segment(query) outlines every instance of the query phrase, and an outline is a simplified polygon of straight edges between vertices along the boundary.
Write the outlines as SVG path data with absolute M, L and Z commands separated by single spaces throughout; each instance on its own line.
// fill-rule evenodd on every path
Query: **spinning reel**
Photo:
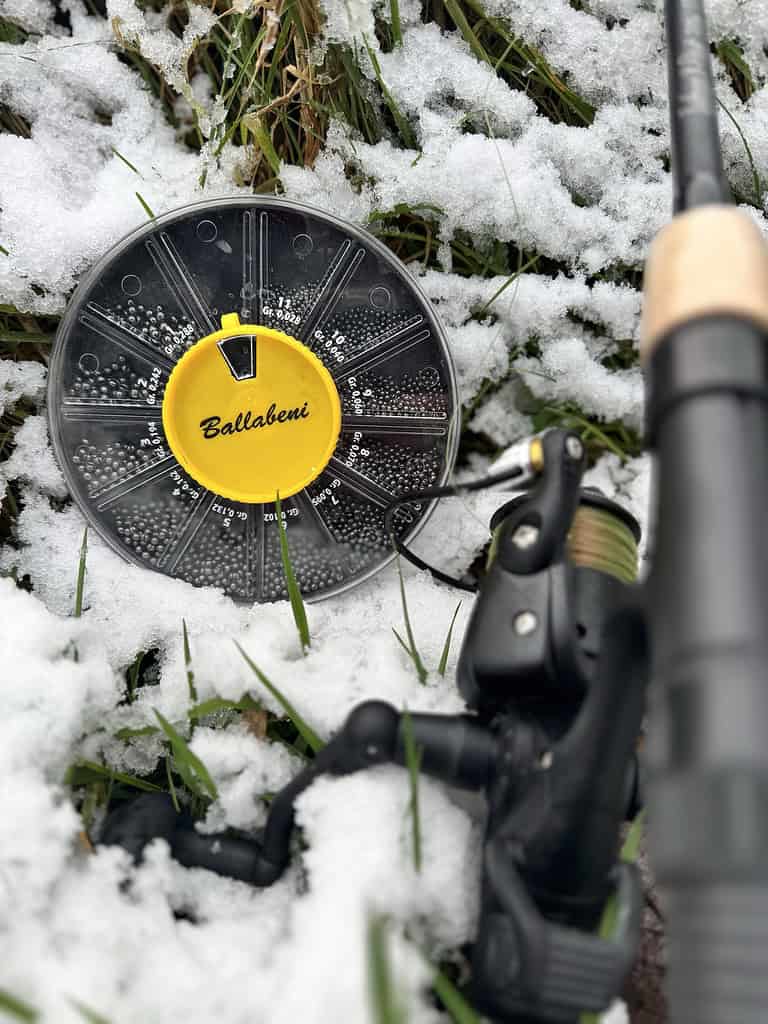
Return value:
M 598 493 L 579 489 L 586 455 L 576 434 L 554 429 L 524 447 L 525 462 L 504 472 L 534 487 L 502 507 L 493 518 L 489 566 L 463 641 L 457 681 L 470 713 L 458 717 L 410 713 L 408 725 L 421 756 L 419 770 L 453 786 L 484 792 L 488 803 L 481 913 L 473 961 L 473 1000 L 496 1020 L 575 1023 L 584 1010 L 601 1011 L 617 993 L 632 962 L 639 935 L 642 895 L 635 867 L 616 862 L 619 825 L 639 808 L 639 785 L 634 750 L 641 723 L 646 672 L 643 619 L 634 584 L 639 529 L 630 515 Z M 272 800 L 265 829 L 259 836 L 199 835 L 190 816 L 177 814 L 168 795 L 149 794 L 110 813 L 99 841 L 123 846 L 139 859 L 147 841 L 162 836 L 182 865 L 202 867 L 261 886 L 275 882 L 289 862 L 296 798 L 321 774 L 342 775 L 386 763 L 406 764 L 406 742 L 400 712 L 383 702 L 369 701 L 354 709 L 342 728 L 301 773 Z M 618 902 L 618 929 L 609 940 L 593 934 L 606 903 L 613 894 Z

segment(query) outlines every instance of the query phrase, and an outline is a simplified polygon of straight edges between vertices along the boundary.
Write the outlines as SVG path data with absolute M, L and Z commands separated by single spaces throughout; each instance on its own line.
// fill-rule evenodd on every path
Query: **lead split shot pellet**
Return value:
M 54 447 L 72 493 L 91 526 L 127 560 L 201 586 L 220 587 L 238 601 L 270 601 L 286 596 L 274 497 L 279 491 L 293 568 L 303 593 L 311 599 L 337 593 L 370 576 L 392 557 L 383 511 L 397 494 L 442 484 L 450 473 L 456 449 L 456 386 L 444 334 L 424 294 L 396 258 L 372 236 L 327 214 L 280 199 L 253 198 L 197 204 L 173 212 L 130 234 L 99 262 L 82 281 L 60 326 L 51 363 L 48 410 Z M 393 520 L 402 539 L 411 540 L 432 509 L 425 503 L 400 509 Z

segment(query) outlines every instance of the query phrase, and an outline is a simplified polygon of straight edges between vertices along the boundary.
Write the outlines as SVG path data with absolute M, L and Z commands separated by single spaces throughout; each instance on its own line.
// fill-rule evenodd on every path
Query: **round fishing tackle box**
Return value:
M 286 596 L 277 516 L 285 526 L 293 571 L 308 600 L 341 592 L 377 571 L 393 557 L 383 512 L 397 495 L 443 484 L 451 471 L 457 444 L 457 397 L 455 379 L 443 329 L 416 281 L 390 251 L 369 234 L 329 214 L 278 198 L 251 197 L 197 203 L 157 218 L 123 239 L 82 280 L 60 326 L 51 362 L 48 403 L 52 442 L 73 496 L 91 526 L 114 549 L 131 562 L 201 586 L 218 586 L 239 602 L 270 601 Z M 393 519 L 398 538 L 408 543 L 423 525 L 433 505 L 425 502 L 402 505 Z

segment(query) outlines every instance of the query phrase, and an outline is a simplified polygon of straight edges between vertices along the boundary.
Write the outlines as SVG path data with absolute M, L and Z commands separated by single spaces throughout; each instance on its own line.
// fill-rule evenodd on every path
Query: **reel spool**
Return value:
M 635 583 L 638 577 L 639 559 L 638 547 L 641 535 L 640 526 L 630 512 L 595 488 L 587 487 L 582 489 L 578 506 L 567 537 L 567 548 L 569 556 L 574 565 L 594 570 L 612 576 L 625 583 Z
M 398 494 L 441 485 L 451 472 L 457 444 L 455 378 L 443 330 L 416 282 L 388 250 L 368 234 L 329 215 L 297 203 L 256 197 L 195 204 L 173 212 L 130 234 L 93 268 L 78 287 L 59 330 L 50 368 L 48 403 L 52 442 L 70 489 L 87 520 L 108 544 L 129 561 L 200 586 L 218 586 L 239 602 L 270 601 L 286 596 L 275 501 L 279 493 L 293 568 L 302 591 L 310 600 L 338 593 L 377 572 L 393 557 L 383 512 Z M 408 543 L 424 523 L 435 502 L 405 504 L 395 515 L 397 537 Z

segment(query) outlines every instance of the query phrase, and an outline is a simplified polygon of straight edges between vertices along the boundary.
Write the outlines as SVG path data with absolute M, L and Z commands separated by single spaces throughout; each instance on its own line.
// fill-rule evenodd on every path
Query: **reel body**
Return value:
M 72 494 L 91 525 L 111 547 L 132 562 L 199 585 L 217 585 L 239 601 L 271 601 L 285 596 L 275 499 L 279 495 L 294 573 L 309 600 L 337 593 L 373 574 L 393 557 L 383 511 L 398 494 L 442 484 L 451 471 L 456 449 L 456 384 L 444 334 L 427 298 L 393 255 L 372 236 L 325 213 L 280 199 L 250 198 L 196 204 L 168 214 L 128 236 L 87 274 L 74 296 L 59 331 L 51 364 L 48 403 L 52 441 Z M 423 524 L 434 503 L 414 502 L 399 508 L 395 521 L 398 538 L 409 541 Z

